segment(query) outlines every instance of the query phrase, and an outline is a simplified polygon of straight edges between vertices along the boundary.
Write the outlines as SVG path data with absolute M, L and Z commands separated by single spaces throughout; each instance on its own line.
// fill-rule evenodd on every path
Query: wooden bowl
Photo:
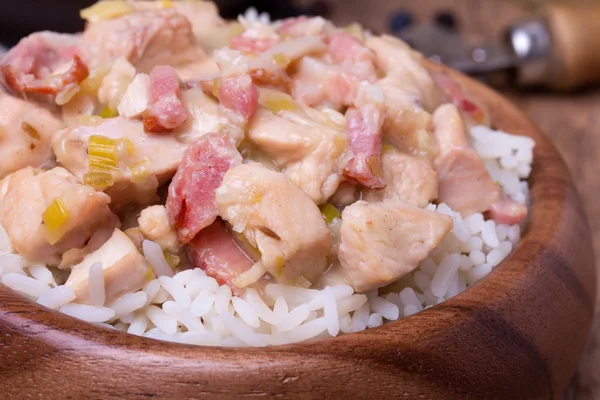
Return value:
M 40 307 L 0 284 L 0 396 L 5 399 L 39 397 L 49 399 L 82 398 L 177 398 L 206 397 L 238 399 L 272 395 L 327 399 L 356 398 L 456 399 L 460 398 L 537 399 L 558 398 L 570 379 L 585 345 L 593 314 L 596 281 L 590 234 L 585 214 L 566 167 L 552 144 L 517 108 L 495 92 L 470 79 L 450 72 L 490 107 L 495 127 L 515 134 L 531 136 L 536 142 L 533 171 L 530 179 L 532 203 L 528 225 L 523 238 L 513 254 L 480 283 L 448 301 L 411 317 L 374 329 L 316 342 L 260 349 L 207 348 L 156 341 L 94 326 Z

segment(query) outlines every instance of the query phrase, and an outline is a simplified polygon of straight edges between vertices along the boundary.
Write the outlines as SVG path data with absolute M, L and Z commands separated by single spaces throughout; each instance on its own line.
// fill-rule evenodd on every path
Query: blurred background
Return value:
M 342 26 L 356 21 L 376 33 L 392 33 L 400 36 L 425 53 L 473 75 L 499 89 L 529 115 L 557 146 L 569 167 L 584 201 L 593 233 L 596 254 L 600 256 L 600 202 L 596 201 L 600 190 L 597 167 L 600 154 L 600 0 L 308 0 L 216 0 L 224 18 L 234 18 L 251 6 L 278 19 L 301 14 L 322 15 Z M 0 0 L 0 45 L 11 47 L 22 37 L 37 30 L 53 30 L 63 32 L 75 32 L 84 28 L 78 10 L 96 2 L 91 0 Z M 595 327 L 579 369 L 563 398 L 581 400 L 600 399 L 600 302 L 598 302 Z M 547 8 L 558 5 L 559 12 L 548 14 Z M 581 4 L 595 7 L 573 12 Z

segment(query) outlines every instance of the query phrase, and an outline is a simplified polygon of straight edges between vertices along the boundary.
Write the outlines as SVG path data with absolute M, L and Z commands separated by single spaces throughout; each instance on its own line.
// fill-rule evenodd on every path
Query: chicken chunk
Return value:
M 326 268 L 331 239 L 329 230 L 314 202 L 287 178 L 282 174 L 268 169 L 257 163 L 240 164 L 226 173 L 222 185 L 217 189 L 216 200 L 221 217 L 230 223 L 235 231 L 243 234 L 252 246 L 258 248 L 261 254 L 260 260 L 265 270 L 283 282 L 292 282 L 301 276 L 314 283 Z
M 50 143 L 53 135 L 63 127 L 59 118 L 45 108 L 33 102 L 14 97 L 0 90 L 0 178 L 27 166 L 37 167 L 50 166 L 54 159 Z
M 126 166 L 121 166 L 111 173 L 113 181 L 96 184 L 90 179 L 90 184 L 105 191 L 112 199 L 111 208 L 117 212 L 125 206 L 132 203 L 147 205 L 157 201 L 156 191 L 159 185 L 167 181 L 173 176 L 187 146 L 183 143 L 178 142 L 175 137 L 158 136 L 149 136 L 145 132 L 141 121 L 134 121 L 119 117 L 106 120 L 99 125 L 93 126 L 82 125 L 70 127 L 56 135 L 53 141 L 53 149 L 59 162 L 82 182 L 86 182 L 85 176 L 90 170 L 89 165 L 88 144 L 90 139 L 93 135 L 115 140 L 127 139 L 132 143 L 134 151 L 127 159 Z M 137 171 L 137 179 L 133 174 Z
M 121 57 L 115 61 L 107 75 L 103 78 L 97 94 L 98 99 L 101 104 L 107 105 L 112 109 L 116 109 L 123 95 L 129 84 L 134 78 L 136 74 L 136 69 L 123 57 Z
M 159 244 L 161 248 L 166 249 L 176 254 L 178 250 L 177 239 L 177 231 L 170 225 L 167 211 L 165 207 L 161 205 L 155 205 L 146 208 L 141 212 L 138 219 L 139 229 L 145 238 Z
M 499 198 L 500 193 L 496 184 L 491 178 L 482 161 L 470 144 L 466 136 L 464 124 L 457 108 L 451 104 L 446 104 L 439 107 L 433 115 L 433 122 L 435 129 L 435 133 L 439 146 L 439 154 L 435 160 L 435 167 L 438 173 L 439 185 L 439 192 L 438 199 L 460 213 L 464 217 L 474 213 L 487 211 Z
M 419 207 L 424 207 L 432 200 L 436 198 L 438 190 L 437 173 L 433 168 L 431 162 L 425 158 L 412 156 L 401 152 L 392 147 L 386 146 L 382 154 L 383 177 L 387 187 L 381 190 L 371 190 L 367 189 L 363 190 L 363 199 L 370 202 L 376 202 L 386 200 L 390 200 L 406 202 Z
M 318 58 L 306 56 L 297 63 L 295 74 L 292 76 L 294 97 L 311 106 L 319 106 L 328 105 L 339 110 L 342 106 L 352 104 L 361 83 L 365 81 L 374 82 L 377 78 L 372 64 L 368 62 L 355 63 L 347 61 L 336 64 L 332 64 Z
M 158 10 L 129 13 L 118 18 L 101 20 L 89 24 L 82 36 L 82 46 L 86 58 L 92 66 L 101 65 L 110 65 L 120 57 L 124 57 L 141 72 L 148 73 L 155 65 L 181 65 L 200 60 L 205 58 L 205 54 L 195 41 L 190 22 L 186 17 L 178 13 L 172 7 Z
M 394 202 L 370 203 L 360 201 L 344 209 L 342 214 L 341 241 L 338 254 L 340 264 L 337 272 L 359 293 L 384 286 L 413 271 L 421 261 L 425 259 L 451 229 L 453 225 L 452 219 L 448 216 L 413 207 L 409 205 Z
M 432 112 L 440 103 L 441 97 L 441 93 L 437 86 L 422 63 L 423 56 L 411 49 L 408 45 L 398 38 L 387 35 L 381 36 L 372 36 L 366 40 L 366 45 L 375 52 L 375 63 L 377 67 L 385 72 L 388 76 L 392 75 L 401 78 L 405 85 L 410 87 L 413 94 L 418 94 L 419 103 L 425 111 Z
M 345 132 L 326 126 L 302 113 L 282 112 L 276 114 L 265 109 L 259 109 L 249 125 L 249 138 L 261 149 L 271 156 L 285 175 L 314 201 L 319 204 L 325 202 L 335 191 L 343 179 L 342 170 L 345 163 L 341 157 L 347 146 L 347 136 Z
M 437 149 L 435 138 L 430 130 L 431 122 L 431 115 L 421 107 L 420 90 L 412 84 L 412 77 L 393 74 L 377 81 L 377 86 L 382 86 L 386 101 L 384 105 L 385 117 L 383 128 L 383 138 L 401 151 L 409 154 L 427 157 L 431 159 L 435 156 Z
M 29 261 L 46 264 L 57 265 L 62 254 L 70 249 L 83 247 L 95 231 L 106 228 L 113 228 L 118 225 L 118 218 L 109 210 L 110 196 L 78 183 L 76 177 L 60 167 L 45 171 L 27 167 L 5 177 L 0 184 L 0 222 L 6 230 L 14 248 Z
M 122 295 L 140 290 L 144 286 L 148 269 L 145 258 L 140 253 L 132 241 L 122 231 L 115 229 L 113 234 L 109 240 L 97 250 L 85 257 L 83 261 L 73 267 L 65 286 L 71 287 L 75 291 L 77 303 L 90 303 L 90 295 L 89 290 L 90 286 L 89 275 L 90 268 L 97 263 L 101 263 L 104 272 L 105 294 L 105 303 L 109 304 Z
M 386 115 L 383 128 L 384 138 L 400 150 L 408 154 L 424 156 L 433 159 L 436 152 L 435 140 L 430 130 L 431 118 L 430 114 L 440 102 L 441 93 L 426 70 L 421 63 L 422 57 L 409 48 L 406 44 L 399 39 L 385 35 L 381 37 L 370 37 L 365 44 L 376 53 L 376 65 L 386 73 L 385 77 L 377 81 L 377 85 L 383 88 L 386 100 L 385 105 L 385 111 Z

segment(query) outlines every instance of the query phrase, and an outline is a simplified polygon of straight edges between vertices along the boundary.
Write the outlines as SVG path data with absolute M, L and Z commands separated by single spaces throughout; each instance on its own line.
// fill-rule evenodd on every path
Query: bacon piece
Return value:
M 253 83 L 251 78 L 247 74 L 242 74 L 222 79 L 219 81 L 218 99 L 223 106 L 234 111 L 239 114 L 247 121 L 250 119 L 255 112 L 258 104 L 259 93 L 257 87 Z
M 490 218 L 499 224 L 506 224 L 511 225 L 521 223 L 525 218 L 527 214 L 527 207 L 523 204 L 516 202 L 511 198 L 502 190 L 500 190 L 500 198 L 490 206 L 488 213 Z
M 430 73 L 435 82 L 448 98 L 459 110 L 464 118 L 472 125 L 480 124 L 485 125 L 489 125 L 489 113 L 479 101 L 468 95 L 460 85 L 445 73 L 439 71 L 429 70 Z
M 373 63 L 375 59 L 375 53 L 371 50 L 360 41 L 354 37 L 344 32 L 337 32 L 329 38 L 329 52 L 331 55 L 334 62 L 340 62 L 347 60 L 354 62 L 369 62 Z
M 227 230 L 224 222 L 220 219 L 216 219 L 212 224 L 201 231 L 187 244 L 187 254 L 194 267 L 204 270 L 208 276 L 215 278 L 219 284 L 226 284 L 231 287 L 234 294 L 238 294 L 242 290 L 233 284 L 233 279 L 250 269 L 253 265 L 252 261 L 237 245 L 231 233 Z
M 148 107 L 143 116 L 144 124 L 145 129 L 150 132 L 161 132 L 178 127 L 186 121 L 188 117 L 188 113 L 180 98 L 179 79 L 174 69 L 169 66 L 158 66 L 153 68 L 150 74 L 150 83 Z
M 225 173 L 231 168 L 241 163 L 242 159 L 233 142 L 226 133 L 217 132 L 204 135 L 190 146 L 186 151 L 169 188 L 166 206 L 170 222 L 177 229 L 179 245 L 183 245 L 187 243 L 200 231 L 214 222 L 218 214 L 215 198 L 215 191 L 221 185 Z
M 345 166 L 343 172 L 346 177 L 350 182 L 359 184 L 372 189 L 384 189 L 386 185 L 382 177 L 381 157 L 382 141 L 382 133 L 381 129 L 384 117 L 378 106 L 374 104 L 367 104 L 358 109 L 350 108 L 346 114 L 349 136 L 350 145 L 354 156 Z
M 79 56 L 77 47 L 73 44 L 75 40 L 67 35 L 62 35 L 46 33 L 37 33 L 23 39 L 8 53 L 0 69 L 7 87 L 15 93 L 35 93 L 55 95 L 59 93 L 69 85 L 78 83 L 87 77 L 89 73 L 88 68 Z M 51 74 L 59 67 L 67 63 L 72 58 L 72 64 L 66 72 L 54 75 Z
M 231 40 L 230 47 L 233 49 L 238 50 L 244 53 L 257 54 L 261 53 L 268 50 L 276 44 L 278 40 L 271 38 L 255 38 L 247 37 L 242 34 L 234 37 Z

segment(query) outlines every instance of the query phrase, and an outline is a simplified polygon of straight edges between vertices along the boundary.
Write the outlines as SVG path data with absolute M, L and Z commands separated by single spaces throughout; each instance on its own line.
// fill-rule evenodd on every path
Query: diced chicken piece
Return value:
M 219 73 L 219 67 L 212 58 L 206 58 L 206 59 L 192 63 L 182 65 L 178 67 L 175 67 L 177 74 L 183 82 L 190 81 L 194 82 L 201 81 L 209 81 L 216 77 Z
M 0 178 L 27 166 L 38 167 L 53 165 L 53 154 L 50 145 L 52 136 L 62 128 L 62 123 L 58 118 L 45 108 L 33 102 L 20 99 L 7 94 L 0 90 Z
M 297 61 L 301 62 L 304 56 L 324 54 L 327 49 L 326 44 L 320 39 L 316 37 L 305 36 L 303 37 L 291 38 L 283 42 L 277 44 L 250 60 L 249 65 L 249 71 L 250 75 L 256 83 L 260 84 L 273 86 L 281 88 L 287 92 L 291 91 L 291 81 L 288 75 L 288 67 Z
M 156 192 L 158 186 L 166 182 L 174 175 L 186 149 L 189 145 L 183 136 L 151 135 L 144 133 L 143 122 L 120 117 L 103 120 L 99 125 L 82 125 L 69 127 L 54 136 L 52 146 L 58 162 L 76 176 L 80 182 L 84 182 L 84 175 L 89 172 L 88 142 L 91 135 L 97 135 L 112 139 L 129 139 L 133 145 L 134 152 L 128 159 L 128 166 L 138 166 L 144 170 L 139 179 L 134 179 L 131 170 L 126 168 L 119 169 L 119 174 L 113 174 L 114 184 L 104 190 L 112 197 L 111 209 L 118 210 L 129 203 L 150 204 L 157 201 Z M 135 184 L 131 179 L 137 180 Z
M 232 234 L 226 230 L 225 224 L 221 219 L 217 219 L 209 226 L 200 231 L 188 244 L 186 248 L 188 257 L 194 266 L 205 271 L 207 275 L 213 277 L 221 284 L 226 284 L 231 287 L 234 293 L 241 294 L 241 289 L 233 283 L 234 279 L 250 269 L 254 263 L 239 247 L 234 240 Z
M 203 93 L 202 89 L 198 88 L 183 91 L 181 95 L 183 103 L 187 108 L 190 118 L 181 126 L 173 131 L 178 136 L 178 140 L 189 144 L 205 134 L 218 131 L 227 131 L 230 137 L 235 140 L 238 145 L 244 139 L 244 130 L 234 123 L 246 124 L 239 121 L 240 116 L 233 116 L 234 121 L 229 120 L 233 113 L 225 110 L 214 99 Z
M 200 138 L 188 148 L 170 185 L 166 205 L 167 210 L 171 224 L 177 229 L 179 244 L 184 245 L 194 238 L 197 233 L 214 222 L 218 215 L 218 209 L 215 200 L 215 191 L 220 186 L 227 171 L 242 162 L 242 158 L 235 146 L 235 142 L 225 133 L 211 133 Z
M 7 53 L 0 65 L 1 75 L 6 86 L 15 93 L 36 93 L 56 96 L 62 93 L 63 102 L 57 97 L 57 102 L 63 104 L 79 90 L 77 84 L 88 76 L 89 70 L 78 54 L 78 37 L 73 35 L 61 34 L 50 32 L 37 32 L 23 39 Z M 64 99 L 66 95 L 68 99 Z
M 411 75 L 391 74 L 377 82 L 377 86 L 382 87 L 385 95 L 385 119 L 383 127 L 383 137 L 395 147 L 408 154 L 423 156 L 433 160 L 437 151 L 437 146 L 435 138 L 430 130 L 431 120 L 431 115 L 422 108 L 420 89 L 414 85 L 414 81 Z
M 381 128 L 383 123 L 384 115 L 380 106 L 376 104 L 366 104 L 358 109 L 350 108 L 346 113 L 346 117 L 348 126 L 349 140 L 353 155 L 344 168 L 344 176 L 354 183 L 373 189 L 383 189 L 386 185 L 382 177 L 381 159 L 380 158 L 382 145 Z
M 77 303 L 90 303 L 90 290 L 89 271 L 94 264 L 101 263 L 104 274 L 105 292 L 105 304 L 109 304 L 122 295 L 142 289 L 146 282 L 145 278 L 148 270 L 145 258 L 141 255 L 131 240 L 121 230 L 115 229 L 112 236 L 102 247 L 85 257 L 81 263 L 73 267 L 65 286 L 71 287 L 75 291 Z
M 344 105 L 352 105 L 362 82 L 373 82 L 377 79 L 372 63 L 368 62 L 354 63 L 350 61 L 343 61 L 338 64 L 331 64 L 316 58 L 308 56 L 301 59 L 296 65 L 296 73 L 292 76 L 294 97 L 311 106 L 318 106 L 327 105 L 339 110 Z
M 196 43 L 190 22 L 185 16 L 178 13 L 172 7 L 158 10 L 130 13 L 114 19 L 107 19 L 89 23 L 82 36 L 82 47 L 86 53 L 86 58 L 94 65 L 110 65 L 120 57 L 124 57 L 141 72 L 149 72 L 155 65 L 171 65 L 175 66 L 197 61 L 204 58 L 205 54 Z
M 299 17 L 289 18 L 285 19 L 279 28 L 278 32 L 283 35 L 294 37 L 310 36 L 323 37 L 323 38 L 333 32 L 335 28 L 331 22 L 321 17 L 313 17 L 301 16 Z
M 326 268 L 331 239 L 329 231 L 318 208 L 310 198 L 282 174 L 268 169 L 257 163 L 240 164 L 226 173 L 222 184 L 217 190 L 216 201 L 221 217 L 232 224 L 234 231 L 243 234 L 251 245 L 260 251 L 262 264 L 266 271 L 283 282 L 291 282 L 301 276 L 314 283 Z
M 61 254 L 70 249 L 83 247 L 95 231 L 102 228 L 114 228 L 118 223 L 118 219 L 109 209 L 110 198 L 105 194 L 78 183 L 76 178 L 63 168 L 58 167 L 48 171 L 44 171 L 27 167 L 5 177 L 0 184 L 0 223 L 6 230 L 14 248 L 29 261 L 46 264 L 57 265 Z M 47 221 L 45 225 L 43 216 L 48 209 Z
M 430 69 L 429 72 L 438 86 L 444 93 L 450 102 L 456 105 L 464 119 L 471 125 L 483 124 L 489 126 L 490 117 L 489 112 L 485 105 L 468 94 L 460 84 L 453 80 L 450 76 L 443 72 L 435 69 Z
M 193 32 L 197 42 L 205 48 L 208 53 L 219 48 L 226 46 L 228 43 L 219 39 L 225 39 L 231 37 L 237 32 L 239 32 L 239 27 L 224 21 L 220 16 L 216 5 L 211 1 L 195 0 L 189 1 L 173 1 L 176 11 L 188 18 L 192 26 Z
M 123 56 L 115 61 L 108 74 L 104 77 L 98 90 L 97 96 L 100 103 L 107 105 L 114 110 L 119 103 L 121 98 L 129 85 L 136 75 L 136 69 Z
M 177 239 L 177 232 L 170 224 L 168 214 L 166 208 L 161 205 L 155 205 L 146 208 L 142 211 L 138 219 L 139 229 L 146 238 L 154 242 L 159 244 L 161 248 L 166 249 L 176 254 L 178 250 Z
M 435 167 L 438 173 L 439 185 L 439 201 L 445 203 L 465 217 L 473 213 L 483 212 L 489 209 L 491 205 L 499 199 L 499 189 L 490 176 L 479 156 L 471 146 L 466 136 L 464 124 L 456 106 L 448 103 L 439 107 L 433 115 L 433 122 L 435 129 L 435 133 L 439 146 L 439 154 L 435 161 Z
M 411 86 L 414 86 L 419 94 L 419 103 L 426 111 L 431 112 L 440 104 L 441 93 L 422 63 L 423 57 L 420 53 L 414 51 L 405 43 L 401 40 L 395 37 L 387 35 L 380 36 L 372 36 L 366 40 L 366 45 L 375 52 L 376 58 L 375 62 L 377 67 L 387 73 L 387 75 L 397 75 L 402 76 L 405 83 L 411 80 Z
M 366 42 L 367 46 L 376 52 L 376 65 L 385 72 L 386 76 L 378 81 L 377 85 L 383 88 L 385 96 L 385 109 L 386 115 L 383 130 L 384 138 L 401 151 L 409 154 L 424 156 L 433 160 L 437 151 L 435 140 L 430 131 L 431 117 L 430 113 L 439 104 L 440 94 L 439 90 L 422 64 L 422 56 L 412 50 L 403 42 L 399 39 L 385 35 L 381 37 L 371 37 Z
M 357 292 L 363 292 L 384 286 L 413 271 L 421 261 L 425 259 L 451 229 L 453 225 L 452 219 L 448 216 L 396 202 L 370 203 L 360 201 L 345 208 L 342 214 L 341 239 L 338 256 L 340 262 L 339 272 Z
M 500 198 L 490 206 L 489 212 L 489 217 L 499 224 L 507 224 L 509 225 L 521 223 L 527 216 L 527 209 L 526 205 L 517 202 L 509 197 L 504 191 L 500 190 Z
M 383 151 L 381 159 L 383 170 L 383 178 L 387 186 L 381 190 L 363 190 L 363 199 L 370 202 L 375 202 L 387 200 L 399 201 L 409 203 L 419 207 L 424 207 L 432 200 L 437 198 L 438 186 L 437 173 L 433 168 L 431 162 L 425 158 L 412 156 L 401 152 L 390 146 L 386 146 Z
M 347 147 L 347 138 L 345 132 L 324 125 L 298 112 L 281 112 L 277 115 L 265 109 L 259 109 L 249 126 L 248 137 L 264 151 L 273 158 L 284 174 L 316 203 L 320 204 L 326 201 L 335 191 L 342 180 L 342 167 L 347 163 L 341 157 Z
M 150 73 L 150 84 L 149 91 L 148 106 L 143 119 L 146 130 L 150 132 L 161 132 L 167 130 L 176 128 L 183 124 L 188 118 L 188 114 L 186 108 L 182 103 L 179 86 L 179 78 L 171 66 L 155 66 Z
M 126 89 L 121 99 L 117 108 L 119 115 L 129 118 L 137 118 L 141 116 L 148 106 L 150 87 L 150 76 L 142 73 L 136 75 Z
M 327 51 L 327 45 L 320 39 L 316 37 L 304 36 L 303 37 L 291 38 L 272 47 L 268 50 L 251 59 L 249 65 L 250 70 L 259 69 L 272 69 L 279 68 L 278 63 L 274 62 L 277 58 L 284 58 L 290 63 L 305 56 L 317 54 L 321 54 Z
M 84 247 L 80 248 L 73 248 L 68 250 L 63 254 L 58 268 L 63 269 L 70 269 L 75 265 L 81 263 L 87 255 L 97 250 L 112 237 L 114 230 L 114 226 L 105 226 L 107 227 L 102 227 L 94 232 Z M 121 229 L 123 229 L 123 225 L 121 222 Z
M 154 186 L 144 190 L 143 183 L 131 185 L 131 176 L 125 174 L 115 179 L 115 185 L 107 190 L 113 199 L 111 207 L 117 209 L 131 201 L 140 201 L 144 204 L 150 204 L 155 200 L 156 187 L 165 183 L 174 175 L 186 149 L 198 138 L 210 132 L 228 128 L 230 124 L 227 118 L 219 114 L 219 105 L 198 89 L 182 91 L 181 98 L 191 117 L 181 126 L 168 135 L 150 135 L 145 132 L 141 121 L 120 117 L 103 120 L 97 124 L 72 126 L 54 135 L 52 146 L 58 161 L 81 180 L 88 171 L 88 141 L 90 136 L 99 135 L 114 139 L 130 139 L 136 152 L 130 157 L 130 164 L 141 163 L 147 175 L 154 181 Z M 231 135 L 236 141 L 241 141 L 242 136 Z M 128 188 L 130 193 L 120 193 Z

